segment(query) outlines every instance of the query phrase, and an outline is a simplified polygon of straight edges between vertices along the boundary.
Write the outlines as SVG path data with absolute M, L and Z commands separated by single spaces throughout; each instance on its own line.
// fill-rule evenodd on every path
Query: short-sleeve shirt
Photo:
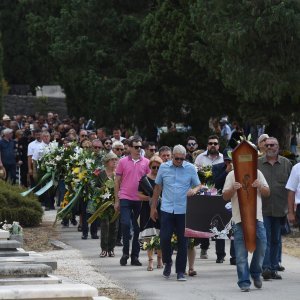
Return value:
M 223 154 L 219 153 L 217 157 L 213 159 L 208 155 L 207 151 L 204 152 L 198 155 L 195 161 L 195 164 L 199 167 L 207 166 L 211 166 L 217 164 L 222 163 L 224 162 L 223 158 Z
M 186 214 L 186 208 L 187 192 L 191 187 L 199 185 L 200 183 L 199 177 L 198 177 L 195 166 L 188 162 L 184 161 L 181 167 L 174 166 L 173 161 L 168 161 L 168 162 L 161 164 L 156 178 L 155 183 L 161 185 L 163 189 L 162 194 L 161 210 L 168 213 L 181 214 Z
M 32 157 L 33 160 L 38 161 L 43 155 L 45 147 L 49 146 L 46 143 L 42 142 L 34 148 L 34 151 Z
M 300 204 L 300 163 L 297 163 L 297 164 L 293 166 L 292 170 L 286 185 L 286 189 L 295 192 L 295 202 L 296 204 Z
M 37 140 L 35 140 L 33 141 L 30 143 L 29 143 L 28 147 L 27 156 L 32 156 L 36 148 L 38 148 L 40 145 L 42 143 Z
M 232 206 L 232 218 L 233 220 L 236 224 L 241 222 L 241 219 L 239 205 L 237 192 L 235 192 L 231 200 Z M 223 191 L 232 189 L 235 181 L 234 171 L 230 171 L 232 172 L 229 172 L 226 178 L 224 186 Z M 259 221 L 263 222 L 262 209 L 262 203 L 261 194 L 258 189 L 257 192 L 257 212 L 256 216 Z M 261 171 L 257 170 L 257 178 L 262 185 L 268 188 L 268 184 L 265 178 L 261 172 Z
M 131 157 L 132 156 L 128 156 L 120 159 L 116 171 L 116 175 L 121 177 L 121 182 L 119 191 L 118 196 L 120 200 L 124 199 L 128 200 L 139 201 L 138 190 L 139 182 L 142 176 L 150 172 L 149 165 L 149 160 L 142 155 L 138 161 L 134 161 Z

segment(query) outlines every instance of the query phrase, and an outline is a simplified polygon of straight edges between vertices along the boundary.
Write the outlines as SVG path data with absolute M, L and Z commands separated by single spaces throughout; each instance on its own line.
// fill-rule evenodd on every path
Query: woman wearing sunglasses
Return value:
M 159 221 L 155 222 L 150 218 L 150 208 L 151 202 L 150 204 L 151 197 L 149 189 L 145 188 L 145 181 L 151 185 L 152 189 L 154 188 L 155 183 L 155 179 L 157 175 L 158 170 L 160 166 L 163 162 L 159 156 L 155 155 L 150 159 L 149 166 L 150 172 L 141 179 L 139 187 L 139 196 L 142 201 L 142 205 L 140 215 L 140 228 L 141 230 L 139 238 L 145 242 L 150 243 L 151 237 L 159 235 L 160 225 Z M 148 259 L 148 264 L 147 271 L 153 271 L 153 249 L 147 249 Z M 163 267 L 161 254 L 161 250 L 157 250 L 157 268 L 161 268 Z

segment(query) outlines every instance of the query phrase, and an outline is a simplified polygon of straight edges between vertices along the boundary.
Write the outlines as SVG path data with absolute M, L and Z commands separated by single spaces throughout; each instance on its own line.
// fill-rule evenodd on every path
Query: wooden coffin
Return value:
M 258 157 L 257 150 L 246 141 L 244 140 L 234 149 L 232 153 L 232 157 L 234 168 L 235 180 L 242 184 L 242 188 L 237 191 L 243 231 L 245 244 L 246 248 L 249 252 L 253 252 L 256 248 L 256 222 L 257 200 L 257 188 L 253 188 L 252 184 L 257 178 L 257 161 Z

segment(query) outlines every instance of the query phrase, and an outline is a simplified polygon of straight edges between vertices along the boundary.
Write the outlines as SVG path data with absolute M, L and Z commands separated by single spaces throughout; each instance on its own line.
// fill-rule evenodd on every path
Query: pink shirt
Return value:
M 125 199 L 129 200 L 140 201 L 138 195 L 138 190 L 139 182 L 142 176 L 150 172 L 149 165 L 149 160 L 146 158 L 141 156 L 139 160 L 135 163 L 132 159 L 130 155 L 119 160 L 119 162 L 116 171 L 116 175 L 121 176 L 121 181 L 119 193 L 118 195 L 119 199 Z

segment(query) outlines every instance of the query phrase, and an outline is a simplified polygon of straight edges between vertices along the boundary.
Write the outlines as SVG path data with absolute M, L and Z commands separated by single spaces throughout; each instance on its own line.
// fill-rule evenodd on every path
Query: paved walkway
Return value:
M 209 251 L 209 259 L 203 260 L 199 258 L 200 249 L 197 249 L 196 270 L 199 274 L 194 277 L 188 277 L 188 282 L 177 282 L 174 272 L 169 280 L 162 277 L 162 269 L 155 269 L 151 272 L 147 271 L 147 258 L 146 251 L 141 251 L 140 259 L 143 264 L 143 267 L 134 267 L 129 265 L 124 267 L 120 266 L 119 261 L 121 254 L 121 247 L 115 247 L 116 258 L 99 258 L 100 249 L 99 240 L 81 240 L 81 233 L 77 231 L 77 227 L 71 226 L 68 228 L 61 228 L 61 240 L 72 247 L 79 250 L 85 258 L 95 262 L 94 267 L 96 271 L 109 278 L 128 290 L 134 292 L 138 295 L 138 299 L 160 300 L 169 299 L 176 300 L 211 299 L 215 300 L 256 299 L 271 300 L 275 299 L 296 300 L 300 299 L 300 259 L 284 255 L 282 264 L 286 267 L 286 271 L 281 273 L 283 280 L 272 280 L 263 282 L 263 288 L 259 290 L 252 286 L 250 293 L 242 293 L 236 284 L 237 278 L 235 266 L 229 265 L 229 258 L 222 264 L 215 264 L 214 242 L 211 243 L 211 248 Z M 229 243 L 226 244 L 227 252 L 229 254 Z

